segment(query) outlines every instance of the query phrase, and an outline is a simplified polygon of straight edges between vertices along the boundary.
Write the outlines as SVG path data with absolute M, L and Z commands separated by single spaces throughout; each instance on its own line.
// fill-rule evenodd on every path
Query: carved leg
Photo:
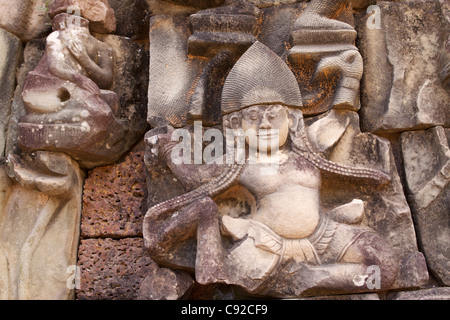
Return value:
M 389 289 L 398 274 L 399 264 L 397 257 L 388 243 L 375 233 L 369 232 L 365 232 L 351 245 L 348 248 L 340 260 L 335 264 L 326 265 L 310 268 L 319 274 L 318 281 L 314 288 L 333 291 L 346 291 L 351 292 L 381 290 Z
M 217 206 L 213 200 L 210 197 L 201 199 L 198 203 L 201 209 L 199 213 L 200 222 L 197 231 L 197 247 L 196 270 L 196 280 L 201 284 L 215 283 L 223 279 L 223 272 L 222 267 L 224 250 L 222 244 L 219 223 Z
M 175 243 L 197 236 L 197 247 L 195 267 L 197 281 L 202 284 L 211 283 L 220 277 L 219 275 L 222 258 L 222 248 L 218 217 L 218 211 L 215 203 L 210 197 L 205 197 L 195 202 L 174 214 L 169 220 L 160 221 L 149 216 L 146 217 L 144 226 L 149 229 L 145 238 L 145 244 L 149 251 L 151 257 L 159 262 L 166 260 L 166 254 L 173 245 Z
M 280 297 L 300 297 L 318 292 L 330 294 L 348 292 L 350 293 L 389 289 L 398 274 L 399 262 L 392 248 L 379 236 L 373 232 L 368 232 L 363 229 L 341 224 L 338 228 L 326 250 L 319 256 L 322 260 L 322 265 L 313 265 L 301 262 L 297 262 L 291 259 L 284 262 L 276 269 L 274 275 L 258 289 L 259 293 Z
M 345 263 L 346 262 L 350 263 L 359 262 L 367 268 L 371 266 L 379 270 L 380 280 L 380 289 L 387 289 L 391 286 L 397 275 L 400 265 L 397 257 L 394 251 L 386 241 L 375 233 L 364 233 L 350 246 L 340 261 Z

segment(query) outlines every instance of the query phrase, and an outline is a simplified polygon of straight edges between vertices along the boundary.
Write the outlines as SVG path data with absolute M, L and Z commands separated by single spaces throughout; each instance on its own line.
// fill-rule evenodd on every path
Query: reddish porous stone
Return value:
M 96 1 L 88 0 L 55 0 L 55 1 L 49 12 L 49 16 L 52 18 L 58 14 L 64 12 L 77 14 L 74 8 L 78 7 L 80 11 L 78 14 L 90 21 L 90 27 L 93 32 L 102 33 L 113 33 L 116 29 L 116 20 L 114 11 L 107 0 L 94 0 Z
M 147 209 L 147 195 L 146 178 L 143 152 L 135 152 L 130 154 L 119 164 L 115 165 L 100 167 L 94 169 L 90 171 L 85 183 L 83 199 L 83 210 L 81 222 L 81 233 L 83 238 L 109 237 L 114 238 L 118 238 L 142 236 L 142 221 Z
M 137 293 L 142 282 L 148 274 L 152 273 L 157 266 L 146 253 L 142 238 L 131 238 L 116 240 L 109 239 L 90 239 L 82 240 L 79 249 L 78 263 L 81 273 L 80 285 L 78 290 L 76 290 L 76 299 L 82 300 L 86 299 L 113 300 L 132 300 L 137 298 Z

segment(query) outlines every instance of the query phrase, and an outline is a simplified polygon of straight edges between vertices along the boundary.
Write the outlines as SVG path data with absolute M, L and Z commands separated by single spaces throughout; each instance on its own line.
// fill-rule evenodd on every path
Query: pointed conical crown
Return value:
M 268 104 L 281 104 L 291 107 L 302 108 L 302 100 L 299 85 L 294 75 L 286 63 L 275 53 L 263 44 L 257 41 L 242 55 L 230 72 L 225 82 L 222 94 L 222 114 L 225 115 L 253 105 Z

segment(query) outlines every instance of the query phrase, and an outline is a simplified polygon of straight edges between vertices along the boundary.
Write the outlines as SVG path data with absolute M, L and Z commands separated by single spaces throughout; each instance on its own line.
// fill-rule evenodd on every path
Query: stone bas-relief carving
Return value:
M 57 13 L 69 6 L 72 2 L 57 1 L 50 11 L 54 30 L 47 38 L 44 55 L 35 69 L 29 73 L 25 82 L 22 94 L 25 105 L 26 115 L 19 120 L 18 131 L 18 145 L 25 151 L 45 150 L 49 151 L 64 152 L 70 155 L 84 167 L 90 168 L 100 165 L 113 163 L 123 155 L 142 135 L 147 125 L 143 117 L 146 102 L 141 92 L 148 82 L 142 75 L 145 70 L 145 54 L 138 45 L 123 37 L 107 35 L 92 36 L 90 32 L 90 21 L 82 16 L 76 16 L 65 13 Z M 111 8 L 105 8 L 104 0 L 97 5 L 107 11 L 100 22 L 91 17 L 98 23 L 93 26 L 112 25 Z M 95 5 L 92 13 L 86 4 L 76 2 L 82 7 L 82 14 L 88 17 L 96 16 Z M 128 55 L 126 59 L 121 55 Z
M 450 123 L 448 108 L 450 101 L 445 82 L 446 46 L 449 36 L 449 23 L 445 19 L 443 6 L 437 1 L 414 1 L 406 3 L 399 3 L 383 2 L 379 4 L 380 28 L 371 28 L 368 23 L 362 23 L 360 33 L 361 43 L 360 47 L 365 63 L 365 71 L 362 84 L 365 88 L 362 94 L 363 107 L 361 110 L 362 126 L 364 130 L 375 132 L 399 132 L 409 130 L 421 130 L 437 125 L 448 127 Z M 407 17 L 401 24 L 397 24 L 399 16 Z
M 6 196 L 0 214 L 1 229 L 0 254 L 0 268 L 2 275 L 0 279 L 0 299 L 19 299 L 23 300 L 36 299 L 72 299 L 75 293 L 67 285 L 68 267 L 76 265 L 76 254 L 78 245 L 79 223 L 81 212 L 81 201 L 83 174 L 77 163 L 65 154 L 41 151 L 21 157 L 11 155 L 8 160 L 8 186 L 5 191 Z M 2 168 L 2 175 L 7 175 Z
M 252 296 L 311 299 L 396 299 L 415 297 L 422 299 L 446 299 L 446 288 L 427 288 L 446 284 L 446 241 L 448 130 L 442 110 L 448 89 L 448 59 L 445 1 L 411 1 L 379 2 L 381 29 L 368 28 L 366 8 L 377 1 L 311 0 L 125 0 L 68 0 L 16 2 L 0 0 L 0 26 L 19 37 L 26 50 L 8 54 L 7 78 L 6 87 L 17 87 L 10 109 L 11 93 L 1 99 L 11 112 L 0 129 L 6 132 L 6 159 L 0 158 L 0 298 L 74 298 L 68 287 L 76 263 L 80 272 L 75 299 L 166 299 L 189 298 L 225 299 Z M 195 156 L 197 132 L 224 138 L 224 156 L 215 141 L 203 141 L 202 156 L 218 155 L 224 162 L 175 165 L 171 154 L 180 144 L 170 136 L 179 127 L 192 136 Z M 227 142 L 246 149 L 246 161 L 226 163 L 231 154 Z M 279 135 L 239 136 L 248 128 L 260 128 L 279 127 Z M 53 73 L 61 59 L 68 65 L 63 71 L 78 74 L 70 80 Z M 145 136 L 145 157 L 139 144 L 127 155 L 128 148 L 142 138 L 149 122 L 151 129 Z M 59 15 L 74 12 L 74 4 L 80 8 L 81 19 Z M 264 142 L 255 148 L 254 140 L 279 143 L 267 150 Z M 24 61 L 15 78 L 16 62 Z M 49 104 L 38 104 L 43 95 Z M 81 22 L 74 26 L 57 22 Z M 50 45 L 60 42 L 62 51 Z M 77 232 L 81 220 L 80 242 Z M 118 13 L 116 22 L 111 7 Z M 56 29 L 51 33 L 51 18 Z
M 401 133 L 401 142 L 402 152 L 405 163 L 405 171 L 409 198 L 417 228 L 421 235 L 421 244 L 430 269 L 442 283 L 448 286 L 450 282 L 449 275 L 450 266 L 449 259 L 449 210 L 450 195 L 448 182 L 450 178 L 450 151 L 448 145 L 448 130 L 441 127 L 435 127 L 425 130 Z
M 194 13 L 186 11 L 181 15 L 154 16 L 150 31 L 150 40 L 152 47 L 150 80 L 149 121 L 153 129 L 146 134 L 146 163 L 150 174 L 149 193 L 156 196 L 150 201 L 143 228 L 145 244 L 151 257 L 164 269 L 172 269 L 177 276 L 163 271 L 150 274 L 141 287 L 140 299 L 168 296 L 152 285 L 167 281 L 174 288 L 192 288 L 183 273 L 189 274 L 200 284 L 231 284 L 251 295 L 270 297 L 298 297 L 319 294 L 369 291 L 417 287 L 429 281 L 423 256 L 418 251 L 413 223 L 389 141 L 360 131 L 358 118 L 360 82 L 363 72 L 363 60 L 355 44 L 356 36 L 350 2 L 332 0 L 274 7 L 242 1 L 228 2 Z M 179 151 L 178 140 L 172 141 L 175 128 L 183 127 L 194 140 L 182 153 L 195 153 L 195 137 L 198 127 L 186 124 L 193 120 L 220 131 L 228 144 L 248 129 L 278 129 L 278 140 L 262 134 L 246 137 L 246 162 L 226 162 L 234 156 L 225 153 L 222 164 L 186 163 L 176 165 L 172 156 Z M 276 167 L 267 166 L 267 157 L 252 163 L 252 156 L 268 150 L 259 146 L 255 149 L 252 141 L 264 138 L 266 143 L 276 140 L 280 148 Z M 180 64 L 171 64 L 172 59 L 159 58 L 166 47 L 161 35 L 173 40 L 176 49 L 170 52 Z M 368 286 L 365 282 L 372 267 L 380 271 L 378 285 Z M 278 9 L 289 17 L 281 22 L 277 15 Z M 157 172 L 163 172 L 167 178 L 157 180 Z M 259 25 L 254 29 L 251 22 L 256 17 Z M 162 83 L 177 85 L 158 89 Z M 222 20 L 226 16 L 231 18 L 226 26 Z M 183 77 L 173 78 L 177 69 Z M 226 131 L 236 134 L 231 139 Z M 276 29 L 279 37 L 271 35 Z
M 321 170 L 339 175 L 344 179 L 356 179 L 360 183 L 382 187 L 390 182 L 390 176 L 380 170 L 365 168 L 354 168 L 329 161 L 315 152 L 309 141 L 302 113 L 301 95 L 296 79 L 285 63 L 263 44 L 256 42 L 240 59 L 227 77 L 222 94 L 222 110 L 224 117 L 224 129 L 253 129 L 256 133 L 263 129 L 277 129 L 280 161 L 278 171 L 263 163 L 249 163 L 248 158 L 245 164 L 191 166 L 174 164 L 172 150 L 177 144 L 171 140 L 172 130 L 148 139 L 152 150 L 163 159 L 189 192 L 150 208 L 144 220 L 144 239 L 152 258 L 162 265 L 187 269 L 194 267 L 196 281 L 202 284 L 223 283 L 237 285 L 252 294 L 275 297 L 298 297 L 315 291 L 354 292 L 368 290 L 358 285 L 358 275 L 364 276 L 368 266 L 375 265 L 380 268 L 380 289 L 390 288 L 398 274 L 400 260 L 390 245 L 372 229 L 359 225 L 363 219 L 364 203 L 358 199 L 327 212 L 322 209 L 320 196 Z M 195 259 L 184 257 L 171 258 L 177 254 L 176 247 L 191 237 L 196 238 Z M 245 203 L 243 212 L 224 203 Z M 246 137 L 247 145 L 252 138 Z M 265 135 L 268 140 L 275 137 Z
M 27 113 L 19 122 L 19 144 L 22 149 L 30 151 L 38 150 L 61 151 L 68 153 L 85 166 L 93 166 L 112 161 L 120 155 L 120 151 L 127 146 L 123 135 L 126 133 L 125 122 L 115 117 L 119 112 L 119 102 L 116 93 L 108 90 L 113 81 L 114 64 L 112 48 L 90 35 L 88 27 L 89 21 L 80 17 L 77 24 L 72 15 L 63 13 L 56 16 L 53 21 L 55 31 L 47 38 L 47 44 L 44 56 L 36 68 L 30 72 L 24 85 L 23 95 Z
M 125 38 L 112 35 L 91 35 L 87 18 L 91 16 L 96 31 L 108 31 L 115 22 L 113 12 L 106 1 L 90 2 L 93 7 L 83 6 L 81 16 L 66 14 L 67 6 L 83 3 L 75 1 L 56 1 L 51 15 L 54 30 L 45 41 L 45 50 L 38 64 L 41 50 L 32 42 L 25 52 L 25 61 L 18 75 L 18 92 L 14 98 L 14 120 L 10 122 L 8 134 L 18 132 L 17 137 L 8 137 L 8 157 L 2 160 L 2 206 L 0 212 L 0 226 L 2 233 L 0 244 L 0 289 L 0 299 L 73 299 L 75 284 L 69 280 L 76 277 L 84 176 L 83 169 L 114 162 L 134 144 L 147 126 L 142 110 L 146 103 L 139 92 L 143 85 L 146 89 L 145 72 L 145 52 L 136 44 Z M 96 9 L 106 9 L 107 15 L 102 17 Z M 10 141 L 17 141 L 17 145 L 11 145 Z M 28 74 L 24 81 L 24 69 Z M 37 55 L 30 59 L 29 53 Z

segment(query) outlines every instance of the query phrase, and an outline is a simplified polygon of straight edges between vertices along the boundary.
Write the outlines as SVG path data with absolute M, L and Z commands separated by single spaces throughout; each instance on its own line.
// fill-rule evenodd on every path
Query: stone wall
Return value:
M 27 114 L 22 94 L 26 77 L 38 64 L 44 53 L 45 39 L 51 32 L 49 24 L 53 1 L 30 1 L 29 7 L 0 0 L 0 25 L 0 111 L 0 291 L 0 299 L 111 299 L 124 300 L 147 299 L 233 299 L 250 297 L 236 286 L 219 283 L 200 284 L 193 275 L 197 270 L 188 263 L 195 243 L 187 241 L 170 253 L 181 256 L 164 263 L 151 256 L 145 242 L 144 220 L 147 210 L 159 203 L 189 191 L 189 185 L 162 163 L 152 164 L 148 133 L 169 124 L 175 127 L 187 127 L 200 116 L 210 128 L 221 126 L 220 94 L 231 68 L 250 45 L 242 49 L 237 45 L 258 40 L 284 60 L 294 73 L 302 92 L 306 128 L 314 150 L 331 161 L 351 166 L 368 165 L 391 172 L 391 183 L 384 189 L 356 183 L 332 175 L 321 182 L 320 193 L 324 210 L 339 214 L 331 209 L 359 198 L 364 202 L 365 212 L 359 223 L 376 231 L 393 249 L 400 262 L 398 275 L 389 288 L 356 292 L 316 290 L 298 296 L 302 299 L 381 299 L 394 300 L 415 299 L 450 300 L 450 111 L 450 5 L 440 0 L 414 1 L 352 1 L 333 21 L 346 23 L 357 31 L 357 38 L 349 46 L 361 54 L 364 71 L 359 79 L 332 73 L 344 66 L 323 65 L 322 85 L 315 87 L 312 80 L 316 63 L 325 56 L 319 43 L 306 48 L 298 39 L 301 29 L 296 21 L 307 8 L 307 1 L 286 0 L 210 1 L 107 0 L 114 11 L 116 24 L 114 30 L 91 32 L 96 38 L 111 46 L 116 53 L 115 80 L 110 89 L 118 94 L 120 109 L 115 118 L 127 121 L 126 143 L 101 155 L 100 159 L 84 161 L 84 153 L 62 150 L 63 156 L 49 161 L 44 152 L 60 152 L 61 149 L 46 147 L 37 162 L 27 159 L 42 149 L 25 148 L 18 132 L 22 117 Z M 195 18 L 201 20 L 200 14 L 256 15 L 254 28 L 235 17 L 237 24 L 247 28 L 237 40 L 202 38 L 213 26 L 196 25 Z M 57 193 L 59 180 L 52 180 L 51 187 L 42 188 L 30 171 L 49 178 L 75 177 L 70 201 Z M 49 255 L 45 259 L 29 258 L 36 276 L 28 276 L 29 286 L 20 283 L 16 276 L 23 271 L 21 254 L 25 249 Z M 41 241 L 30 245 L 45 207 L 53 202 L 57 203 L 50 210 L 57 221 L 40 234 Z M 342 78 L 357 79 L 356 96 L 337 101 L 335 89 L 344 86 Z M 36 288 L 55 266 L 56 280 L 37 295 Z M 21 224 L 17 217 L 28 212 L 36 212 L 35 220 Z M 224 57 L 214 56 L 224 42 L 231 48 Z M 55 226 L 72 235 L 70 239 L 59 238 Z M 67 248 L 76 241 L 76 255 Z M 195 99 L 205 99 L 199 109 Z M 64 8 L 67 1 L 54 0 Z M 35 270 L 48 267 L 47 274 Z M 31 21 L 27 28 L 22 27 L 24 21 Z M 44 169 L 35 165 L 43 162 Z M 207 8 L 216 8 L 213 14 Z

